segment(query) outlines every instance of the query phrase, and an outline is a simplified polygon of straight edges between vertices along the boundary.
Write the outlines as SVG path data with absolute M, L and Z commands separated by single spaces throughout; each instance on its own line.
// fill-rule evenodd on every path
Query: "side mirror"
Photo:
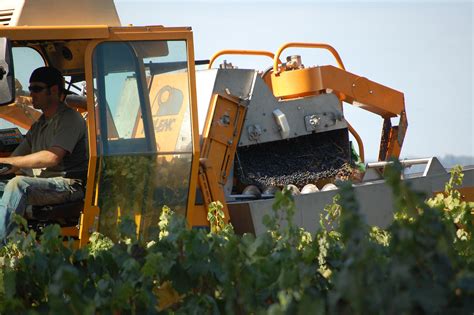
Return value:
M 10 41 L 6 38 L 0 38 L 0 106 L 9 104 L 14 102 L 15 98 L 15 83 L 13 62 L 12 55 L 12 49 Z

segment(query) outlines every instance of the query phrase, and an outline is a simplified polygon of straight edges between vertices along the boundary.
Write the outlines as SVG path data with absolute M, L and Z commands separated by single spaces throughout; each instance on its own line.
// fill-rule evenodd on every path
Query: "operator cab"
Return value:
M 96 26 L 80 28 L 65 26 L 61 28 L 51 27 L 35 27 L 35 31 L 24 27 L 12 28 L 0 28 L 0 37 L 4 36 L 10 40 L 3 39 L 3 59 L 0 63 L 4 73 L 0 81 L 0 118 L 13 123 L 24 134 L 41 114 L 31 107 L 31 99 L 25 89 L 32 71 L 40 66 L 51 65 L 60 70 L 66 78 L 67 104 L 82 113 L 87 122 L 89 142 L 89 157 L 88 178 L 84 205 L 58 205 L 32 209 L 33 219 L 48 223 L 60 223 L 63 227 L 63 235 L 73 235 L 87 242 L 90 232 L 98 230 L 114 239 L 118 234 L 118 224 L 123 216 L 134 218 L 140 237 L 145 239 L 154 238 L 162 208 L 166 205 L 186 217 L 190 204 L 194 202 L 196 188 L 190 189 L 192 178 L 197 178 L 198 160 L 193 158 L 196 153 L 198 134 L 192 90 L 194 68 L 192 48 L 192 34 L 189 28 L 174 28 L 170 30 L 160 26 L 142 27 L 118 27 Z

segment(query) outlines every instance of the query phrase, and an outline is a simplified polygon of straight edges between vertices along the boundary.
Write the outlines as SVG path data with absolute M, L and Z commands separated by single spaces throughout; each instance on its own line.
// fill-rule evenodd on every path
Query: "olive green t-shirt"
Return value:
M 87 132 L 86 123 L 80 113 L 62 103 L 55 114 L 48 119 L 43 114 L 31 127 L 24 139 L 11 155 L 14 156 L 21 156 L 45 150 L 55 146 L 60 147 L 67 152 L 63 159 L 58 165 L 43 169 L 38 177 L 64 177 L 85 180 L 87 176 L 88 161 L 87 142 Z

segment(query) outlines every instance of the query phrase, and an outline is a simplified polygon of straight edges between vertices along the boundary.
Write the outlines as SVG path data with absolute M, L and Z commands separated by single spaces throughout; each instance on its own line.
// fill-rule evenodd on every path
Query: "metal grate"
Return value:
M 5 10 L 0 10 L 0 25 L 7 26 L 9 25 L 14 12 L 14 9 L 7 9 Z

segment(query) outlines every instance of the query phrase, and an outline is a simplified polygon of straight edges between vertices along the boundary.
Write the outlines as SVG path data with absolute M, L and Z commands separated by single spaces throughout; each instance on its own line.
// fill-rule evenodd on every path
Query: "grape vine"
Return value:
M 7 244 L 0 249 L 0 314 L 303 314 L 471 314 L 474 310 L 474 261 L 473 218 L 474 204 L 462 200 L 456 188 L 462 180 L 460 169 L 455 167 L 444 192 L 428 199 L 413 191 L 400 178 L 399 164 L 387 171 L 387 181 L 392 187 L 397 207 L 393 222 L 386 230 L 366 225 L 350 183 L 340 186 L 340 193 L 321 215 L 319 232 L 312 235 L 292 223 L 295 205 L 290 192 L 284 190 L 276 195 L 272 215 L 263 219 L 268 232 L 256 236 L 235 234 L 231 226 L 225 223 L 221 203 L 212 203 L 209 211 L 210 231 L 188 229 L 184 218 L 166 206 L 160 214 L 159 235 L 151 241 L 143 242 L 136 236 L 134 220 L 123 218 L 118 229 L 115 242 L 100 234 L 94 232 L 87 247 L 79 249 L 63 244 L 58 226 L 48 226 L 40 236 L 27 229 L 23 218 L 16 218 L 19 227 L 9 236 Z

